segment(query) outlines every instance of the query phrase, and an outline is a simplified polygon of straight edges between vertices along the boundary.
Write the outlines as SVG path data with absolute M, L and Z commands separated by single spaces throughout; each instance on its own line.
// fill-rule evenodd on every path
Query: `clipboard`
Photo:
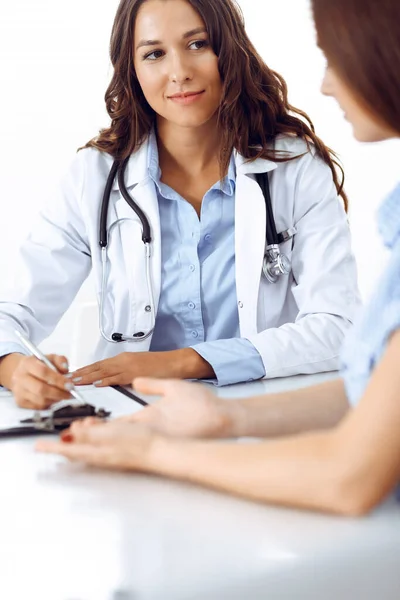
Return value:
M 50 434 L 54 435 L 67 428 L 75 421 L 88 417 L 94 417 L 102 419 L 106 419 L 112 415 L 117 417 L 123 414 L 129 414 L 145 407 L 149 404 L 134 393 L 131 389 L 121 386 L 113 386 L 97 389 L 89 386 L 83 389 L 82 395 L 88 400 L 85 405 L 78 405 L 74 402 L 63 401 L 62 406 L 53 410 L 36 411 L 28 418 L 15 418 L 4 427 L 0 427 L 0 439 L 5 438 Z M 117 401 L 120 393 L 124 398 L 132 400 L 132 411 L 130 405 L 123 401 L 125 413 L 121 413 L 121 401 Z M 23 409 L 18 409 L 20 417 Z M 108 410 L 102 406 L 108 405 Z

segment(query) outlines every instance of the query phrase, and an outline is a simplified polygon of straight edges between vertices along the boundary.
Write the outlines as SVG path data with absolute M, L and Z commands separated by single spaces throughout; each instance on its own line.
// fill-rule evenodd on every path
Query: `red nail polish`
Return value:
M 73 442 L 74 439 L 71 433 L 64 432 L 66 433 L 62 433 L 60 437 L 61 437 L 62 442 L 66 443 L 70 443 Z

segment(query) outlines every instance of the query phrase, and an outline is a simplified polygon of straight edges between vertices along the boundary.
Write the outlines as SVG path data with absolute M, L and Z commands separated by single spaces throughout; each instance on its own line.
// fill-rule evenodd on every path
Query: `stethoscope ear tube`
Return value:
M 114 161 L 107 180 L 103 196 L 100 215 L 99 238 L 99 244 L 101 248 L 107 247 L 108 243 L 107 226 L 107 217 L 112 188 L 115 178 L 118 177 L 118 183 L 121 194 L 132 210 L 136 213 L 140 220 L 142 225 L 142 239 L 143 243 L 147 244 L 151 242 L 151 231 L 149 222 L 145 214 L 135 202 L 133 202 L 126 188 L 124 177 L 126 169 L 130 156 L 123 161 L 116 160 Z
M 115 160 L 110 171 L 109 175 L 107 179 L 106 186 L 104 191 L 101 209 L 99 231 L 99 244 L 101 248 L 105 248 L 108 244 L 107 227 L 107 217 L 110 197 L 113 183 L 121 161 Z
M 130 157 L 126 158 L 118 169 L 118 182 L 120 191 L 125 200 L 134 212 L 136 213 L 140 220 L 142 225 L 142 240 L 145 245 L 151 242 L 151 238 L 150 225 L 148 219 L 144 213 L 137 204 L 133 201 L 128 192 L 126 188 L 124 176 L 125 176 L 125 171 Z
M 266 239 L 268 245 L 278 245 L 280 243 L 276 228 L 273 214 L 271 197 L 270 193 L 268 172 L 256 174 L 256 178 L 258 183 L 261 188 L 263 195 L 265 199 L 266 211 Z

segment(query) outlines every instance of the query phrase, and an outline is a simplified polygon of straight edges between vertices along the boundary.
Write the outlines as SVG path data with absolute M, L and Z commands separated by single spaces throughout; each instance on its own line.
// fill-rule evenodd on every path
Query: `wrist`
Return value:
M 12 383 L 12 376 L 20 361 L 24 358 L 24 354 L 15 353 L 11 353 L 0 358 L 0 385 L 8 389 L 11 389 Z
M 157 434 L 154 434 L 145 458 L 145 471 L 160 475 L 165 475 L 178 478 L 182 473 L 182 458 L 185 454 L 182 447 L 182 441 Z
M 174 373 L 174 377 L 182 379 L 202 379 L 215 377 L 214 371 L 211 365 L 204 359 L 192 348 L 184 348 L 172 352 L 172 362 Z
M 228 412 L 228 417 L 226 431 L 224 437 L 237 438 L 248 435 L 248 412 L 245 406 L 244 407 L 240 400 L 225 400 L 226 405 Z

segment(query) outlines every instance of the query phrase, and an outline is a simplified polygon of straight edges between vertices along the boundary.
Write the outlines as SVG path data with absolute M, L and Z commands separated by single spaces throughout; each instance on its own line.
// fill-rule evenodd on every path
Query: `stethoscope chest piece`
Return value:
M 280 249 L 280 244 L 292 239 L 297 232 L 296 228 L 292 227 L 278 234 L 276 229 L 269 186 L 269 181 L 268 172 L 256 174 L 256 179 L 263 193 L 266 209 L 266 244 L 262 272 L 269 283 L 277 283 L 280 277 L 284 275 L 288 275 L 291 271 L 291 263 L 289 259 Z
M 287 256 L 281 252 L 278 245 L 274 244 L 266 247 L 263 264 L 263 272 L 267 280 L 271 283 L 276 283 L 281 275 L 288 275 L 291 271 L 291 263 Z

